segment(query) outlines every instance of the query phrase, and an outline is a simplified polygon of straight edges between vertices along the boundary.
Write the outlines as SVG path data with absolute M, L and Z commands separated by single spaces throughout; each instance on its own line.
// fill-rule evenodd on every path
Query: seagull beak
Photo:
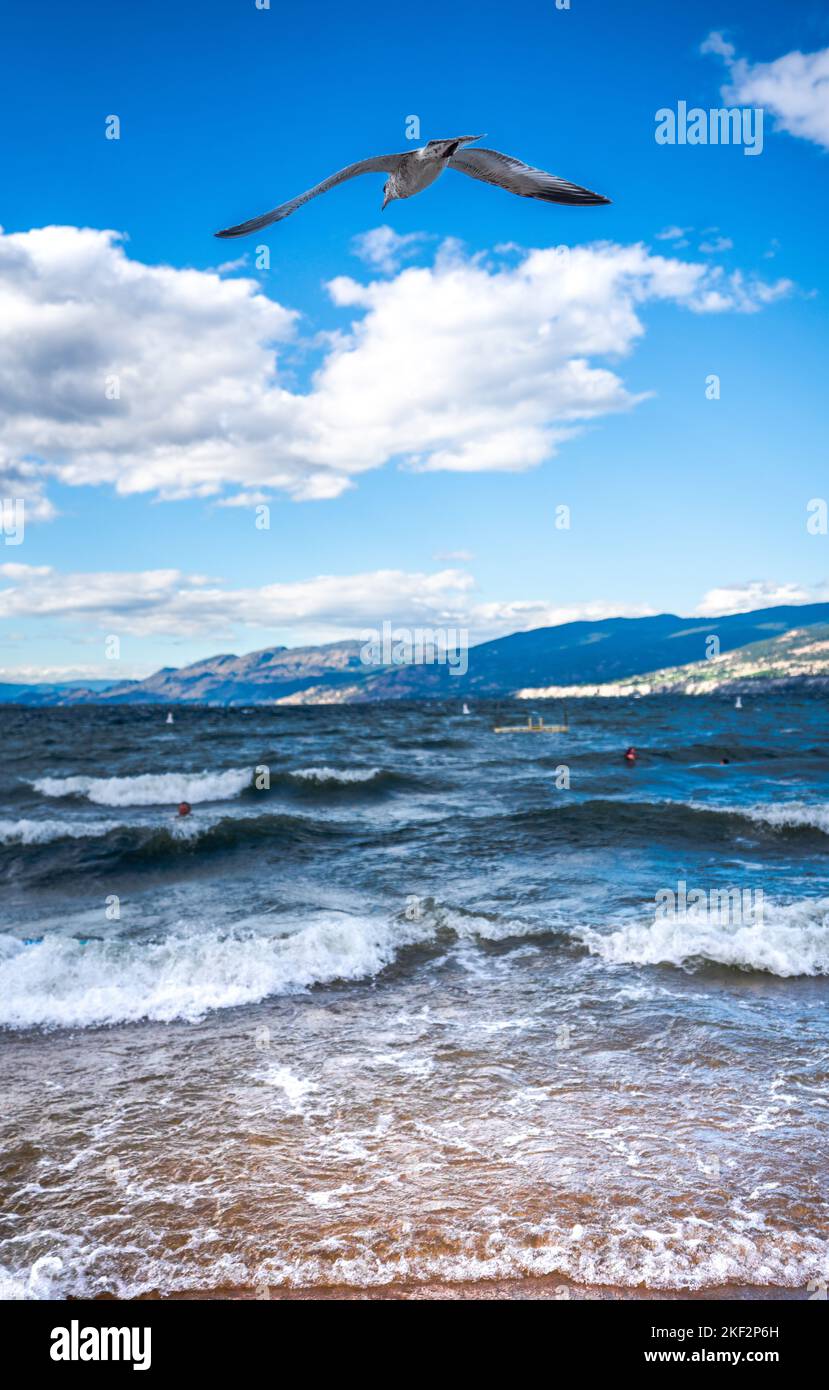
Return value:
M 388 194 L 384 194 L 384 199 L 381 205 L 381 211 L 384 211 L 388 204 L 390 200 L 390 196 Z

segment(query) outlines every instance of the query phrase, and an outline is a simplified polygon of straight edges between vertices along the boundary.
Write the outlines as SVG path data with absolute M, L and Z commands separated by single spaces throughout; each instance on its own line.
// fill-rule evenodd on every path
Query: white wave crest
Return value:
M 742 817 L 749 820 L 777 828 L 800 827 L 812 827 L 829 835 L 829 805 L 817 803 L 807 803 L 799 801 L 760 803 L 749 806 L 719 805 L 701 801 L 690 801 L 685 803 L 690 809 Z
M 829 835 L 829 806 L 792 801 L 788 802 L 752 806 L 743 813 L 754 821 L 766 823 L 774 827 L 795 827 L 802 826 L 815 828 Z
M 298 769 L 288 774 L 294 778 L 322 783 L 331 782 L 344 784 L 369 782 L 381 775 L 381 769 L 375 767 L 366 769 L 349 769 L 339 770 L 327 766 Z
M 82 796 L 95 804 L 116 807 L 163 805 L 187 801 L 193 804 L 211 801 L 221 801 L 236 797 L 251 784 L 252 772 L 250 768 L 233 768 L 219 772 L 144 774 L 123 777 L 99 778 L 80 776 L 39 778 L 31 782 L 37 792 L 48 797 Z
M 21 819 L 16 821 L 0 820 L 0 844 L 16 844 L 31 845 L 47 843 L 64 838 L 82 838 L 102 836 L 117 828 L 117 822 L 108 821 L 93 822 Z
M 829 975 L 829 897 L 785 905 L 766 902 L 760 920 L 723 924 L 703 908 L 693 908 L 684 913 L 646 923 L 634 923 L 607 934 L 586 928 L 578 934 L 591 953 L 612 964 L 688 966 L 700 961 L 766 972 L 781 977 Z
M 475 936 L 496 940 L 536 930 L 522 923 L 490 918 L 413 899 L 412 906 L 391 919 L 329 911 L 306 918 L 291 931 L 273 936 L 249 924 L 233 933 L 183 927 L 160 942 L 116 938 L 82 942 L 73 937 L 51 936 L 28 946 L 18 939 L 0 935 L 0 1027 L 88 1027 L 141 1021 L 197 1020 L 213 1010 L 255 1003 L 271 995 L 297 993 L 331 981 L 371 978 L 389 965 L 404 946 L 432 941 L 440 930 L 450 930 L 460 941 Z
M 390 963 L 400 947 L 423 938 L 421 924 L 331 913 L 317 915 L 291 934 L 276 937 L 259 934 L 229 935 L 214 931 L 183 930 L 159 942 L 116 940 L 81 942 L 73 938 L 51 936 L 29 947 L 18 939 L 0 938 L 0 1027 L 82 1027 L 143 1020 L 196 1020 L 212 1010 L 254 1003 L 270 995 L 301 992 L 318 983 L 372 977 Z

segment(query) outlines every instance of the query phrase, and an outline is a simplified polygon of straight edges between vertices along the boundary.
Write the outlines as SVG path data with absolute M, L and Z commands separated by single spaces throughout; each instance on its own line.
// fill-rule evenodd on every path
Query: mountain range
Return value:
M 823 647 L 804 657 L 803 629 L 815 628 L 815 641 L 826 643 L 827 634 L 817 635 L 820 625 L 829 625 L 829 603 L 777 607 L 714 618 L 683 618 L 672 614 L 575 622 L 517 633 L 470 647 L 467 672 L 455 674 L 447 664 L 365 664 L 363 644 L 353 640 L 299 648 L 273 647 L 243 655 L 222 654 L 179 668 L 165 667 L 144 680 L 23 686 L 0 684 L 0 701 L 36 705 L 175 703 L 241 704 L 306 703 L 359 703 L 391 699 L 453 698 L 631 693 L 623 685 L 644 694 L 667 690 L 695 693 L 717 688 L 728 680 L 829 681 L 829 658 L 824 664 Z M 722 665 L 729 653 L 742 652 L 744 661 Z

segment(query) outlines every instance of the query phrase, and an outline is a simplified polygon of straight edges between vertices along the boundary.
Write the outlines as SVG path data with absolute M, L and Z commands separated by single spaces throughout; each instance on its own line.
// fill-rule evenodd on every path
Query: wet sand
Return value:
M 361 1289 L 345 1286 L 291 1289 L 280 1287 L 268 1291 L 245 1288 L 220 1288 L 211 1291 L 183 1292 L 170 1296 L 175 1299 L 190 1300 L 355 1301 L 667 1301 L 807 1301 L 809 1296 L 806 1289 L 728 1285 L 705 1289 L 677 1290 L 579 1285 L 557 1277 L 452 1283 L 397 1284 Z

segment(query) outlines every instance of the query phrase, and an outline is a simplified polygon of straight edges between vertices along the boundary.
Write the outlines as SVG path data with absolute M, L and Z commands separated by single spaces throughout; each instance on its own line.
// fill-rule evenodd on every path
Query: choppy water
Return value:
M 745 704 L 681 700 L 574 703 L 569 736 L 493 736 L 492 723 L 525 719 L 526 705 L 391 707 L 177 711 L 173 727 L 158 709 L 4 711 L 0 806 L 0 1068 L 3 1092 L 0 1183 L 0 1295 L 11 1296 L 373 1286 L 553 1276 L 580 1284 L 691 1290 L 729 1285 L 802 1289 L 829 1276 L 826 1175 L 829 1068 L 825 978 L 829 971 L 829 760 L 825 703 L 796 698 Z M 763 890 L 764 909 L 727 922 L 698 907 L 673 920 L 655 920 L 655 895 L 685 882 L 690 890 Z M 629 742 L 642 750 L 634 768 L 620 758 Z M 173 816 L 182 797 L 195 807 L 187 822 Z M 270 787 L 256 786 L 254 769 L 267 767 Z

